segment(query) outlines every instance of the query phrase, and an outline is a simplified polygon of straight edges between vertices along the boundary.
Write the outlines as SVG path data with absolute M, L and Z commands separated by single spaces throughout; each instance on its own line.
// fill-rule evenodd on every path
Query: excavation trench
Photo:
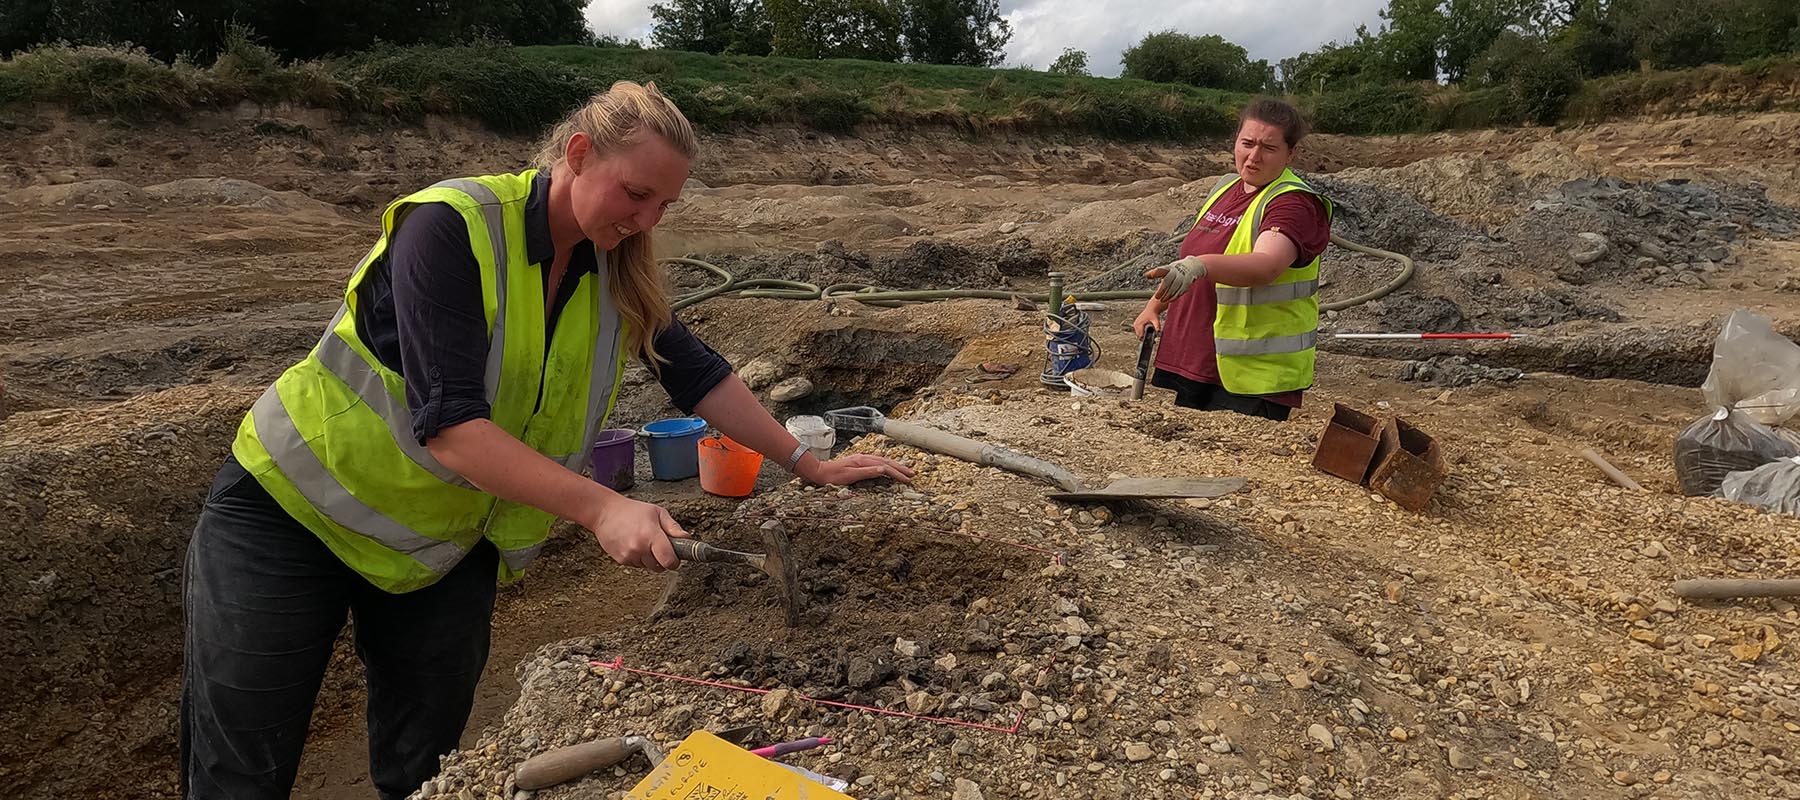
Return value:
M 217 342 L 177 333 L 78 358 L 14 353 L 10 365 L 35 406 L 0 429 L 0 482 L 15 488 L 0 508 L 13 535 L 0 542 L 0 583 L 13 601 L 0 614 L 6 657 L 18 677 L 0 691 L 0 723 L 14 733 L 0 749 L 0 788 L 103 798 L 175 796 L 175 711 L 181 659 L 180 575 L 187 540 L 205 492 L 243 414 L 267 380 L 311 343 L 294 329 L 277 329 L 256 340 Z M 513 667 L 545 643 L 638 625 L 666 587 L 664 578 L 617 567 L 585 531 L 560 526 L 527 580 L 500 590 L 492 650 L 465 742 L 497 721 L 518 695 Z M 1006 568 L 963 559 L 951 540 L 907 539 L 908 521 L 891 521 L 859 551 L 813 552 L 823 528 L 796 521 L 797 550 L 808 555 L 804 595 L 813 618 L 900 621 L 936 604 L 950 608 L 998 581 Z M 809 331 L 796 326 L 791 339 L 774 342 L 818 389 L 789 413 L 866 403 L 888 410 L 935 380 L 962 346 L 955 337 L 865 328 L 853 323 Z M 362 678 L 345 627 L 317 704 L 310 743 L 296 789 L 299 797 L 367 797 Z M 781 625 L 760 574 L 692 568 L 681 573 L 710 586 L 702 598 L 673 605 L 687 629 L 734 631 L 768 613 Z M 736 545 L 738 502 L 703 494 L 694 481 L 655 482 L 640 447 L 634 498 L 663 505 L 695 535 Z M 660 389 L 639 385 L 614 416 L 618 424 L 635 425 L 669 413 Z M 788 482 L 780 468 L 764 465 L 758 496 Z M 729 350 L 744 344 L 727 329 L 707 334 L 716 347 Z M 122 403 L 107 400 L 124 391 L 145 393 Z M 761 662 L 771 669 L 788 661 L 770 656 Z

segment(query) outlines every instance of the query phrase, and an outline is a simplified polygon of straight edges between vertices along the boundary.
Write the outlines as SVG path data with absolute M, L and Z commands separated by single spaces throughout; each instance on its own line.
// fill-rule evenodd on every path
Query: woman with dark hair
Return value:
M 1180 248 L 1178 261 L 1146 272 L 1146 277 L 1160 279 L 1157 291 L 1133 324 L 1140 339 L 1151 326 L 1161 329 L 1153 385 L 1174 391 L 1176 405 L 1203 410 L 1223 410 L 1284 421 L 1313 382 L 1318 306 L 1319 257 L 1329 244 L 1332 205 L 1290 170 L 1296 148 L 1307 132 L 1305 120 L 1293 106 L 1273 98 L 1256 98 L 1241 113 L 1233 147 L 1235 171 L 1212 190 Z

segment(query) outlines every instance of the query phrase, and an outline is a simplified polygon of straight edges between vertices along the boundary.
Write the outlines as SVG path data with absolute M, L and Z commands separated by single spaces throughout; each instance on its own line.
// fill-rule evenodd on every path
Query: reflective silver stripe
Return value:
M 1290 301 L 1310 297 L 1317 293 L 1318 280 L 1309 280 L 1255 287 L 1233 287 L 1221 285 L 1217 286 L 1217 303 L 1223 305 L 1248 306 Z
M 1260 232 L 1262 220 L 1268 204 L 1276 195 L 1272 193 L 1280 190 L 1283 186 L 1296 186 L 1306 190 L 1306 184 L 1293 181 L 1273 183 L 1261 191 L 1257 200 L 1253 203 L 1251 225 L 1250 231 Z
M 599 335 L 595 337 L 588 394 L 588 403 L 583 434 L 576 452 L 563 462 L 569 470 L 578 472 L 586 467 L 591 457 L 591 449 L 614 389 L 622 331 L 618 311 L 610 294 L 609 253 L 597 251 L 596 296 Z
M 1255 339 L 1239 339 L 1215 338 L 1216 351 L 1219 355 L 1236 356 L 1245 356 L 1279 354 L 1302 352 L 1315 347 L 1317 332 L 1312 330 L 1303 334 Z
M 499 549 L 499 553 L 502 559 L 509 569 L 515 572 L 524 571 L 529 564 L 538 556 L 545 544 L 541 542 L 526 548 L 514 550 Z
M 395 443 L 409 459 L 442 481 L 464 488 L 473 488 L 466 478 L 439 463 L 426 447 L 419 444 L 412 427 L 412 414 L 402 401 L 389 392 L 379 373 L 334 332 L 348 312 L 347 307 L 341 306 L 313 353 L 322 365 L 355 393 L 361 401 L 385 422 Z
M 497 196 L 489 187 L 470 179 L 450 179 L 434 184 L 432 188 L 449 188 L 461 191 L 476 201 L 488 230 L 496 276 L 496 295 L 497 309 L 490 334 L 484 383 L 486 399 L 490 407 L 496 402 L 505 348 L 505 314 L 507 306 L 508 278 L 510 262 L 503 209 Z
M 276 386 L 270 386 L 253 406 L 252 419 L 258 439 L 282 473 L 319 512 L 339 525 L 371 539 L 391 550 L 409 556 L 437 575 L 445 574 L 463 558 L 464 550 L 452 542 L 428 538 L 359 501 L 328 471 L 303 439 L 285 409 Z

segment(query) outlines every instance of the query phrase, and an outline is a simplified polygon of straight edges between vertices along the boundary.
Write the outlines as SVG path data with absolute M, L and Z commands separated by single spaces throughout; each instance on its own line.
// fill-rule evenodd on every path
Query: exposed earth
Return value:
M 865 437 L 843 447 L 907 459 L 922 472 L 913 487 L 806 488 L 766 465 L 758 492 L 743 503 L 652 480 L 642 457 L 636 497 L 662 503 L 701 538 L 752 547 L 757 522 L 780 515 L 793 533 L 806 612 L 788 629 L 768 581 L 737 569 L 686 567 L 673 580 L 616 567 L 585 532 L 565 526 L 527 580 L 502 590 L 492 658 L 464 744 L 420 797 L 513 799 L 510 774 L 530 754 L 602 735 L 645 734 L 669 745 L 691 731 L 754 722 L 759 745 L 819 733 L 839 742 L 788 760 L 849 782 L 856 797 L 1800 797 L 1800 673 L 1792 646 L 1800 610 L 1785 601 L 1688 602 L 1669 592 L 1677 578 L 1791 576 L 1800 520 L 1678 491 L 1670 452 L 1675 435 L 1705 411 L 1698 391 L 1723 317 L 1749 307 L 1800 336 L 1800 114 L 1766 114 L 1406 137 L 1313 137 L 1298 166 L 1337 202 L 1337 234 L 1415 258 L 1418 276 L 1395 294 L 1327 316 L 1328 331 L 1520 331 L 1530 338 L 1492 343 L 1327 343 L 1305 408 L 1287 424 L 1172 408 L 1167 397 L 1077 399 L 1038 384 L 1044 351 L 1036 314 L 1001 300 L 961 300 L 888 309 L 844 302 L 719 298 L 681 316 L 765 393 L 797 376 L 815 391 L 771 408 L 780 416 L 860 403 L 1061 462 L 1092 483 L 1118 475 L 1247 476 L 1247 490 L 1218 500 L 1054 505 L 1031 480 Z M 16 675 L 0 691 L 0 787 L 17 796 L 174 797 L 182 552 L 206 487 L 256 393 L 315 342 L 388 199 L 443 177 L 516 169 L 532 146 L 443 119 L 422 127 L 372 128 L 286 109 L 251 109 L 134 125 L 38 108 L 0 120 L 0 439 L 0 582 L 6 662 Z M 684 198 L 663 224 L 663 248 L 757 277 L 904 288 L 997 288 L 1041 301 L 1047 270 L 1067 272 L 1073 292 L 1143 286 L 1114 266 L 1167 244 L 1229 164 L 1220 142 L 1126 144 L 873 130 L 842 138 L 781 129 L 711 137 Z M 1310 456 L 1334 402 L 1411 421 L 1445 449 L 1451 477 L 1421 514 L 1313 469 Z M 369 798 L 358 667 L 345 646 L 326 680 L 297 796 Z M 1327 301 L 1386 284 L 1392 264 L 1333 248 L 1323 270 Z M 1091 313 L 1104 367 L 1130 369 L 1135 302 L 1110 301 Z M 620 797 L 644 772 L 642 760 L 537 794 L 543 800 Z M 673 413 L 653 379 L 635 369 L 614 420 L 631 426 Z M 597 662 L 779 691 L 761 696 L 610 669 Z M 1600 450 L 1645 490 L 1618 489 L 1576 453 Z M 986 726 L 846 711 L 798 695 Z M 685 292 L 709 276 L 682 268 L 671 274 Z

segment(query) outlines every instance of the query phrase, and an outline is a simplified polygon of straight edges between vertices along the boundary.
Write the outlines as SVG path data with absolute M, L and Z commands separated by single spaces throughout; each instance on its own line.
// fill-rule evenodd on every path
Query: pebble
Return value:
M 1327 751 L 1335 750 L 1335 742 L 1333 734 L 1327 726 L 1315 722 L 1307 730 L 1308 736 L 1315 740 Z
M 1146 744 L 1140 743 L 1130 743 L 1125 747 L 1124 752 L 1126 759 L 1132 762 L 1141 762 L 1150 759 L 1154 754 L 1154 750 Z
M 1447 763 L 1452 767 L 1459 770 L 1471 770 L 1476 768 L 1477 764 L 1472 758 L 1455 746 L 1450 746 L 1446 754 Z
M 952 796 L 954 800 L 984 800 L 984 795 L 979 784 L 964 778 L 957 778 Z
M 1212 742 L 1209 746 L 1212 751 L 1216 753 L 1225 754 L 1230 753 L 1232 749 L 1230 742 L 1225 737 L 1219 737 Z
M 1410 738 L 1410 734 L 1402 727 L 1395 726 L 1389 733 L 1390 737 L 1395 740 L 1401 742 L 1405 742 Z

